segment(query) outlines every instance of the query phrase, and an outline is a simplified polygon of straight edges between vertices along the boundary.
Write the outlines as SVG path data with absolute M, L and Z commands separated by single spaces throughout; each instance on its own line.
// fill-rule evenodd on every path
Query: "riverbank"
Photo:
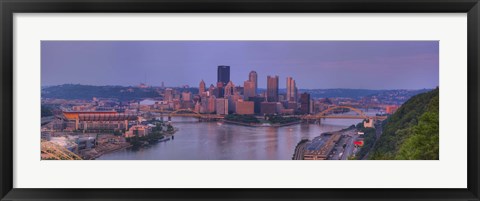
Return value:
M 93 160 L 103 155 L 121 150 L 132 147 L 133 146 L 129 143 L 125 142 L 123 143 L 115 144 L 107 143 L 99 145 L 96 147 L 92 149 L 88 150 L 81 154 L 81 157 L 85 160 Z
M 238 125 L 252 127 L 280 127 L 294 125 L 302 123 L 300 122 L 302 121 L 297 121 L 288 123 L 280 124 L 276 124 L 258 123 L 246 123 L 233 121 L 225 120 L 224 120 L 220 122 L 222 122 L 224 123 Z
M 106 143 L 98 145 L 94 148 L 89 150 L 84 151 L 81 155 L 82 158 L 86 160 L 95 160 L 95 159 L 100 157 L 103 155 L 130 148 L 134 148 L 136 146 L 130 142 L 124 142 L 122 143 Z M 163 136 L 162 138 L 157 139 L 153 140 L 151 139 L 142 140 L 142 146 L 136 148 L 144 147 L 149 146 L 153 142 L 157 143 L 158 142 L 163 142 L 168 141 L 172 139 L 174 139 L 174 135 L 179 129 L 175 127 L 173 131 L 164 131 Z
M 173 139 L 174 134 L 180 129 L 173 127 L 172 126 L 172 130 L 162 131 L 157 131 L 156 133 L 152 133 L 145 136 L 140 137 L 136 136 L 129 138 L 127 138 L 127 142 L 128 142 L 132 145 L 131 149 L 137 150 L 144 147 L 148 147 L 152 144 L 157 144 L 155 143 L 167 141 L 171 139 Z

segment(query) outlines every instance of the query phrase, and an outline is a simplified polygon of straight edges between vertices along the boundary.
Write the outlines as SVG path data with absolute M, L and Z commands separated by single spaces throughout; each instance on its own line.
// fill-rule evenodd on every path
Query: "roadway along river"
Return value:
M 319 135 L 324 132 L 334 131 L 339 130 L 360 122 L 360 119 L 323 119 L 321 125 L 315 124 L 299 124 L 277 128 L 269 127 L 249 127 L 227 124 L 220 125 L 215 122 L 198 122 L 195 118 L 185 117 L 173 117 L 172 124 L 180 129 L 176 133 L 173 140 L 158 143 L 146 148 L 135 150 L 128 149 L 106 154 L 96 159 L 99 160 L 291 160 L 296 144 L 303 138 L 311 139 Z

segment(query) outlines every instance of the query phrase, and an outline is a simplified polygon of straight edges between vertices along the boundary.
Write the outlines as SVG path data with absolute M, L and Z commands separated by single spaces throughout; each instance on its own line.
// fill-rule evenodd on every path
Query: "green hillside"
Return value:
M 379 160 L 439 160 L 439 90 L 438 88 L 429 92 L 420 94 L 413 97 L 406 102 L 391 116 L 383 123 L 383 133 L 373 148 L 368 159 Z

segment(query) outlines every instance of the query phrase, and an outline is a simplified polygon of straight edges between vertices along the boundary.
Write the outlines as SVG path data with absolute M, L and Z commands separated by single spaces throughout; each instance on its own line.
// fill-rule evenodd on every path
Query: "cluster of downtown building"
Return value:
M 230 66 L 218 66 L 217 73 L 217 84 L 212 84 L 207 88 L 206 83 L 202 80 L 199 85 L 197 95 L 192 96 L 190 92 L 181 92 L 181 100 L 176 100 L 175 95 L 178 92 L 170 88 L 165 89 L 164 94 L 164 103 L 174 102 L 173 108 L 169 107 L 164 109 L 193 109 L 196 113 L 225 115 L 228 114 L 257 115 L 282 114 L 308 114 L 313 112 L 313 101 L 308 93 L 299 94 L 295 81 L 292 77 L 286 77 L 286 94 L 279 94 L 279 76 L 266 76 L 267 84 L 265 92 L 259 94 L 258 85 L 258 73 L 252 70 L 248 75 L 248 79 L 243 82 L 243 85 L 237 86 L 230 78 Z

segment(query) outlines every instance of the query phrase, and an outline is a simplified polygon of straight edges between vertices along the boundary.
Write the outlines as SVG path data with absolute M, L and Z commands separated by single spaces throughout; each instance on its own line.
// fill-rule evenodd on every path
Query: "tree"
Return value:
M 398 159 L 402 160 L 406 159 L 413 160 L 435 160 L 439 158 L 439 87 L 434 90 L 414 96 L 402 105 L 393 115 L 389 117 L 383 125 L 383 133 L 376 143 L 369 155 L 369 159 L 386 160 Z

